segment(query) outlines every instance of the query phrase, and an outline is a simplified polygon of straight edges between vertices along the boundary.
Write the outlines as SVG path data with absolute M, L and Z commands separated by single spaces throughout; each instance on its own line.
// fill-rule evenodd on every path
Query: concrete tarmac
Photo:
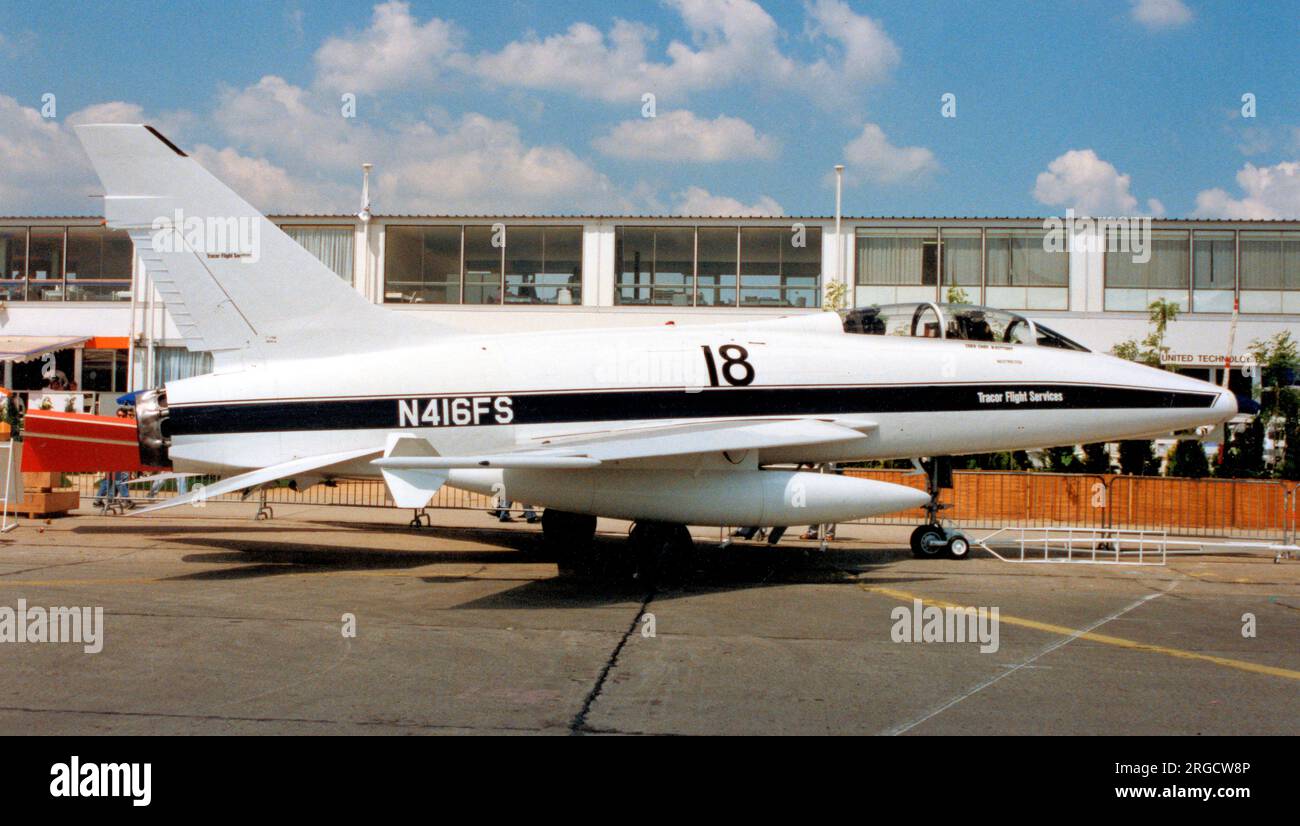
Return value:
M 103 649 L 93 655 L 74 643 L 0 642 L 0 734 L 438 733 L 841 734 L 1300 734 L 1300 563 L 1264 555 L 1179 557 L 1162 566 L 1012 564 L 992 559 L 917 561 L 906 551 L 908 528 L 847 526 L 827 553 L 796 539 L 771 547 L 743 542 L 719 550 L 719 531 L 697 531 L 697 563 L 687 579 L 648 588 L 629 581 L 620 523 L 601 521 L 599 571 L 565 575 L 538 558 L 538 526 L 498 524 L 480 512 L 433 512 L 433 528 L 410 528 L 407 511 L 278 505 L 273 521 L 253 522 L 251 504 L 210 503 L 204 508 L 144 517 L 105 517 L 86 512 L 47 523 L 29 520 L 0 538 L 0 614 L 19 605 L 103 607 Z M 999 609 L 997 649 L 971 642 L 896 642 L 899 609 L 911 610 L 968 606 Z M 347 616 L 355 618 L 355 636 L 344 635 Z

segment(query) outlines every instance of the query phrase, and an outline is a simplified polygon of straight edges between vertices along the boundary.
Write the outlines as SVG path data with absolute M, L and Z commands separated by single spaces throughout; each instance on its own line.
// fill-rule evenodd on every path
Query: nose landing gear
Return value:
M 962 533 L 941 524 L 939 512 L 952 506 L 938 502 L 941 490 L 945 487 L 951 488 L 951 463 L 945 456 L 933 459 L 928 469 L 920 460 L 913 459 L 913 464 L 919 472 L 925 474 L 930 501 L 924 506 L 928 521 L 914 530 L 910 539 L 910 546 L 914 557 L 920 559 L 934 559 L 943 557 L 959 560 L 970 558 L 970 542 Z

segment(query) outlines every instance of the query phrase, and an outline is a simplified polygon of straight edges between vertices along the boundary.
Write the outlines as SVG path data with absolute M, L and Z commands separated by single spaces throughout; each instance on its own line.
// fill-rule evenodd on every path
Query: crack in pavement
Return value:
M 221 722 L 292 723 L 335 725 L 348 725 L 443 730 L 505 730 L 525 732 L 545 732 L 547 727 L 505 726 L 488 726 L 465 724 L 405 722 L 394 720 L 358 720 L 269 716 L 249 716 L 164 712 L 49 708 L 14 706 L 0 706 L 0 713 L 6 712 L 138 718 L 155 718 Z
M 580 709 L 570 724 L 569 733 L 574 736 L 597 732 L 587 726 L 587 718 L 594 703 L 601 693 L 611 671 L 628 641 L 636 631 L 637 627 L 656 593 L 653 587 L 644 597 L 637 611 L 627 629 L 621 637 L 602 668 L 592 688 L 586 696 Z

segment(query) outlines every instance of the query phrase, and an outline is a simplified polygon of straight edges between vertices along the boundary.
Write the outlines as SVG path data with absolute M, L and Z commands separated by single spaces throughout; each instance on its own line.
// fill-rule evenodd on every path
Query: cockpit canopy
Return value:
M 871 306 L 841 311 L 845 333 L 903 336 L 1030 345 L 1089 352 L 1087 348 L 1044 326 L 1015 313 L 977 305 L 923 302 Z

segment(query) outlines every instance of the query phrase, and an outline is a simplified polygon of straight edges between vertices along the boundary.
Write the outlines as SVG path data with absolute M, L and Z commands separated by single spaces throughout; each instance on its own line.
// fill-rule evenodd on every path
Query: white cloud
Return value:
M 288 171 L 263 158 L 247 156 L 230 147 L 219 149 L 200 144 L 189 152 L 201 165 L 261 212 L 301 213 L 346 212 L 356 208 L 358 196 L 355 191 L 331 181 L 311 181 L 291 175 Z
M 1052 161 L 1046 170 L 1038 175 L 1033 192 L 1035 198 L 1043 204 L 1071 208 L 1084 215 L 1099 216 L 1131 215 L 1137 210 L 1138 200 L 1130 191 L 1131 177 L 1118 171 L 1114 165 L 1099 158 L 1092 149 L 1069 150 Z M 1163 206 L 1158 200 L 1150 199 L 1147 203 L 1148 211 L 1157 214 L 1163 213 Z
M 759 134 L 752 125 L 741 119 L 723 115 L 710 120 L 685 110 L 677 110 L 651 118 L 638 118 L 624 121 L 593 141 L 593 147 L 607 156 L 632 160 L 711 162 L 774 158 L 778 151 L 778 142 L 773 138 Z
M 845 146 L 846 181 L 852 184 L 866 183 L 891 184 L 918 182 L 935 173 L 940 165 L 931 150 L 921 147 L 898 147 L 890 143 L 883 130 L 877 124 L 867 123 L 860 134 Z
M 237 144 L 260 153 L 301 180 L 310 180 L 324 169 L 330 180 L 345 182 L 349 195 L 345 208 L 351 210 L 363 160 L 377 164 L 372 197 L 376 210 L 396 212 L 572 211 L 622 208 L 627 204 L 607 178 L 567 148 L 556 145 L 529 145 L 516 124 L 471 112 L 455 119 L 437 114 L 384 127 L 342 117 L 329 92 L 303 89 L 273 75 L 243 89 L 226 91 L 213 118 Z M 307 185 L 309 194 L 321 185 Z
M 4 168 L 0 178 L 0 211 L 4 214 L 60 214 L 91 215 L 101 212 L 102 204 L 87 197 L 103 191 L 92 171 L 88 160 L 71 131 L 59 122 L 43 118 L 36 109 L 22 105 L 12 97 L 0 95 L 0 158 L 4 158 Z M 68 118 L 72 122 L 81 116 L 77 113 Z
M 399 212 L 575 211 L 625 207 L 625 201 L 603 175 L 563 145 L 528 145 L 517 124 L 471 112 L 456 119 L 433 110 L 420 120 L 378 125 L 371 121 L 344 118 L 329 92 L 305 89 L 271 75 L 244 89 L 226 91 L 213 118 L 236 144 L 258 152 L 303 179 L 322 172 L 355 188 L 361 162 L 376 164 L 372 199 L 376 210 Z M 349 211 L 357 194 L 348 198 Z
M 1194 16 L 1191 10 L 1180 0 L 1132 0 L 1130 13 L 1133 19 L 1149 29 L 1165 29 L 1178 27 L 1190 23 Z
M 434 17 L 422 25 L 410 14 L 409 3 L 394 0 L 374 6 L 371 25 L 355 37 L 331 37 L 316 51 L 317 81 L 324 87 L 341 92 L 364 93 L 397 88 L 426 86 L 437 77 L 441 68 L 455 56 L 459 33 L 453 24 Z
M 810 67 L 810 73 L 821 82 L 838 82 L 875 83 L 884 80 L 901 59 L 901 53 L 878 22 L 869 17 L 856 14 L 842 0 L 817 0 L 808 8 L 810 32 L 840 43 L 838 60 L 819 60 Z
M 1300 162 L 1291 161 L 1260 167 L 1248 163 L 1237 173 L 1236 180 L 1242 192 L 1242 197 L 1235 198 L 1220 187 L 1203 191 L 1197 195 L 1194 216 L 1199 217 L 1245 219 L 1300 219 Z
M 817 0 L 806 8 L 807 37 L 823 49 L 828 55 L 812 63 L 800 63 L 780 50 L 781 28 L 755 0 L 666 0 L 681 17 L 691 36 L 692 45 L 675 40 L 666 45 L 664 61 L 649 56 L 657 32 L 643 24 L 617 19 L 607 33 L 586 22 L 573 23 L 565 32 L 541 38 L 535 36 L 509 43 L 498 52 L 458 57 L 453 61 L 465 71 L 501 85 L 572 92 L 581 96 L 613 102 L 637 101 L 647 92 L 663 99 L 681 99 L 693 92 L 752 82 L 764 82 L 794 89 L 825 102 L 842 100 L 846 94 L 884 79 L 901 58 L 898 48 L 874 19 L 854 13 L 842 0 Z
M 623 203 L 608 179 L 569 150 L 560 146 L 528 146 L 516 125 L 471 112 L 442 130 L 427 122 L 409 126 L 392 135 L 393 153 L 378 175 L 376 205 L 392 211 L 440 212 L 514 212 L 547 211 L 569 212 L 610 208 Z
M 71 115 L 66 119 L 69 125 L 97 123 L 141 123 L 147 121 L 142 107 L 137 104 L 121 101 L 113 101 L 97 104 L 93 104 Z
M 344 119 L 336 99 L 324 92 L 313 92 L 294 85 L 277 76 L 269 75 L 242 89 L 222 89 L 212 118 L 223 133 L 240 146 L 260 153 L 300 159 L 317 169 L 324 167 L 337 171 L 356 170 L 363 161 L 375 159 L 380 141 L 374 130 L 361 119 Z
M 714 195 L 700 186 L 692 186 L 674 195 L 674 214 L 687 216 L 764 217 L 784 216 L 784 209 L 773 199 L 765 194 L 752 204 L 745 204 L 736 198 Z

